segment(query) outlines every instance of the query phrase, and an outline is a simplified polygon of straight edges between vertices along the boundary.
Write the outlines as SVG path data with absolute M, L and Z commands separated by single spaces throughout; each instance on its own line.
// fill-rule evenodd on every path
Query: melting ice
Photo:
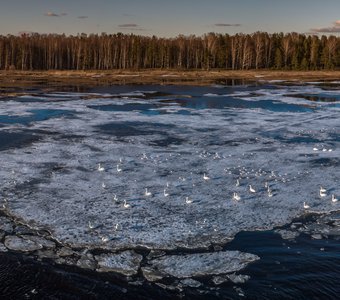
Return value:
M 192 89 L 188 87 L 152 87 L 155 91 L 145 92 L 139 87 L 125 93 L 116 93 L 113 86 L 111 93 L 56 93 L 27 96 L 14 98 L 0 102 L 0 121 L 5 147 L 0 147 L 1 163 L 0 176 L 2 187 L 0 203 L 7 212 L 34 228 L 48 229 L 57 241 L 75 248 L 85 247 L 106 249 L 115 252 L 141 248 L 159 250 L 193 249 L 197 251 L 228 242 L 240 231 L 265 230 L 289 223 L 296 217 L 309 213 L 326 213 L 339 210 L 339 203 L 331 201 L 331 194 L 340 196 L 339 181 L 340 112 L 338 103 L 313 102 L 300 96 L 326 92 L 318 87 L 294 86 L 264 87 L 238 90 L 216 88 Z M 21 147 L 8 141 L 24 134 L 30 137 Z M 326 197 L 319 197 L 320 185 L 327 190 Z M 171 259 L 167 258 L 155 261 L 152 265 Z M 334 93 L 336 99 L 337 91 L 326 91 L 327 95 Z M 233 198 L 234 192 L 239 196 L 239 201 Z M 310 208 L 304 208 L 304 201 Z

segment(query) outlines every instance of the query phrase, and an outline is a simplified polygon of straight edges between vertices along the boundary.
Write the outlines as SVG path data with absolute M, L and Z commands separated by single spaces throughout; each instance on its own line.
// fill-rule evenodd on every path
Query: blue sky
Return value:
M 279 32 L 289 32 L 293 31 L 303 33 L 309 32 L 313 29 L 322 32 L 340 32 L 340 23 L 334 23 L 340 19 L 340 0 L 334 0 L 196 0 L 174 0 L 168 1 L 154 0 L 3 0 L 0 7 L 0 34 L 17 34 L 22 31 L 45 33 L 64 33 L 68 34 L 87 33 L 111 33 L 120 32 L 169 37 L 181 34 L 190 34 L 201 35 L 208 32 L 228 33 L 233 34 L 237 32 L 251 33 L 256 31 Z

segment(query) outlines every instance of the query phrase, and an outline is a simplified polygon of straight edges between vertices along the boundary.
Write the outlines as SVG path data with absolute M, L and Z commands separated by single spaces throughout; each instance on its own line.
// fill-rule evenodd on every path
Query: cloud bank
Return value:
M 236 24 L 228 23 L 227 23 L 218 23 L 214 24 L 214 26 L 219 27 L 238 27 L 242 25 L 237 23 Z
M 44 15 L 48 17 L 58 17 L 65 16 L 68 14 L 66 13 L 62 13 L 58 14 L 51 11 L 48 12 L 44 14 Z
M 318 28 L 312 28 L 310 31 L 314 33 L 340 33 L 340 20 L 338 20 L 333 23 L 333 26 Z
M 145 31 L 147 30 L 143 28 L 138 25 L 139 24 L 133 23 L 128 23 L 124 24 L 120 24 L 119 23 L 118 28 L 123 30 L 138 31 Z

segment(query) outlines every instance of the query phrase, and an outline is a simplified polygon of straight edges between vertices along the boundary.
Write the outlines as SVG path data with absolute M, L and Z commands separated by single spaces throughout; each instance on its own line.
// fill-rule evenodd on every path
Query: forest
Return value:
M 135 70 L 152 68 L 157 69 L 194 69 L 207 70 L 214 69 L 237 70 L 262 69 L 287 70 L 325 70 L 340 69 L 340 38 L 333 36 L 322 36 L 293 33 L 275 33 L 257 32 L 252 34 L 237 34 L 233 35 L 210 33 L 200 36 L 191 35 L 187 36 L 181 35 L 174 38 L 162 38 L 154 36 L 150 37 L 131 34 L 79 34 L 75 36 L 67 36 L 63 34 L 42 34 L 34 33 L 15 35 L 0 36 L 0 70 L 96 70 L 129 69 Z

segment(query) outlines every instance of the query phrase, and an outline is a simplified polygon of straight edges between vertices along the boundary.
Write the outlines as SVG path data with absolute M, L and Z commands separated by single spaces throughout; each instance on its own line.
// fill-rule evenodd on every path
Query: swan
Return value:
M 239 179 L 237 179 L 236 184 L 237 187 L 240 186 L 240 182 Z
M 131 207 L 130 203 L 129 205 L 125 199 L 124 201 L 124 205 L 123 203 L 124 208 L 130 208 Z
M 118 198 L 116 194 L 114 194 L 114 197 L 113 199 L 116 203 L 118 200 Z
M 204 172 L 203 179 L 207 181 L 208 180 L 210 180 L 210 177 L 206 175 L 206 172 L 205 174 Z
M 149 192 L 147 188 L 145 188 L 145 196 L 152 196 L 152 193 L 150 191 Z
M 311 207 L 307 204 L 305 203 L 307 202 L 303 202 L 303 205 L 304 209 L 308 209 Z
M 319 193 L 320 197 L 325 197 L 327 194 L 327 190 L 325 189 L 321 186 L 320 187 Z
M 122 169 L 118 163 L 117 166 L 117 172 L 122 172 Z
M 268 182 L 265 182 L 264 186 L 265 188 L 269 188 Z
M 268 197 L 272 197 L 273 195 L 273 194 L 270 188 L 268 187 L 267 191 L 268 193 Z
M 106 188 L 106 185 L 103 181 L 102 186 L 102 188 Z
M 95 227 L 96 226 L 89 221 L 88 223 L 88 227 L 91 229 L 94 229 Z
M 168 194 L 167 189 L 163 189 L 165 190 L 163 192 L 165 197 L 168 197 L 169 196 L 169 192 Z
M 98 167 L 98 169 L 97 170 L 101 172 L 105 170 L 105 169 L 99 162 Z
M 325 193 L 320 192 L 319 196 L 320 194 L 320 197 L 324 197 L 328 195 Z
M 250 184 L 249 186 L 249 191 L 252 193 L 256 193 L 256 191 Z
M 320 187 L 320 193 L 325 193 L 328 191 L 326 189 L 321 186 Z
M 187 196 L 185 202 L 186 200 L 186 204 L 190 204 L 194 201 L 188 197 Z
M 336 195 L 332 194 L 332 202 L 334 203 L 338 201 L 338 199 L 334 196 Z
M 239 201 L 241 198 L 239 194 L 235 192 L 233 194 L 233 200 Z
M 145 188 L 145 192 L 144 195 L 147 196 L 152 196 L 152 193 L 147 189 L 149 188 Z
M 101 237 L 102 242 L 104 242 L 104 243 L 109 241 L 109 238 L 107 237 Z

